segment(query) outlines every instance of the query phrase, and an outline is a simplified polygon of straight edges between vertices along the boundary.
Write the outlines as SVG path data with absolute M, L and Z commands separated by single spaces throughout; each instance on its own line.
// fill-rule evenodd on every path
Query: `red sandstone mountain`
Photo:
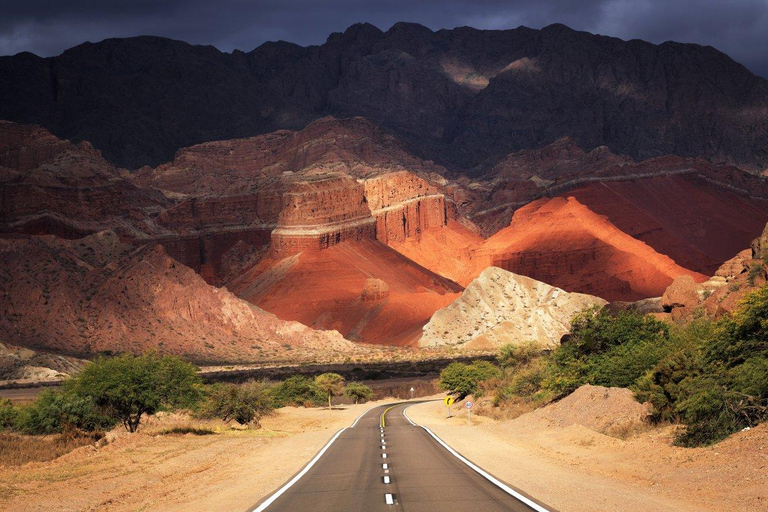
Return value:
M 413 344 L 432 313 L 447 304 L 482 270 L 492 264 L 563 288 L 619 301 L 660 295 L 675 276 L 707 271 L 727 257 L 726 252 L 756 235 L 766 215 L 765 201 L 747 196 L 768 196 L 765 180 L 739 170 L 698 160 L 669 157 L 636 162 L 600 148 L 587 153 L 566 138 L 542 149 L 509 154 L 485 179 L 470 181 L 411 155 L 401 143 L 366 120 L 325 118 L 298 132 L 286 130 L 252 138 L 206 143 L 179 151 L 174 161 L 154 169 L 146 168 L 126 179 L 86 145 L 79 148 L 40 129 L 8 124 L 13 130 L 0 133 L 9 180 L 1 183 L 4 198 L 17 197 L 16 181 L 56 185 L 46 193 L 62 194 L 60 217 L 88 232 L 103 227 L 115 227 L 123 243 L 162 245 L 175 260 L 194 269 L 211 284 L 228 284 L 235 294 L 283 318 L 321 329 L 337 329 L 349 339 L 377 343 Z M 25 200 L 26 210 L 3 209 L 3 231 L 78 236 L 45 224 L 32 230 L 32 219 L 49 215 L 48 205 Z M 487 232 L 493 218 L 499 233 L 485 241 L 461 212 L 482 220 Z M 238 346 L 231 352 L 204 352 L 205 358 L 251 357 Z M 536 196 L 565 193 L 581 200 L 542 200 L 519 208 Z M 144 333 L 133 350 L 139 350 L 152 340 Z M 281 338 L 275 333 L 265 336 L 267 345 Z M 488 205 L 492 214 L 477 214 Z M 138 199 L 126 200 L 127 190 Z
M 296 320 L 317 329 L 335 329 L 351 340 L 386 344 L 409 345 L 415 343 L 420 336 L 422 327 L 436 311 L 453 301 L 461 290 L 460 286 L 421 267 L 379 241 L 370 237 L 357 241 L 345 241 L 322 250 L 306 250 L 286 257 L 274 256 L 266 259 L 227 285 L 235 294 L 285 319 Z
M 445 199 L 434 183 L 443 183 L 440 174 L 444 169 L 410 155 L 401 144 L 364 119 L 338 120 L 326 117 L 298 132 L 282 131 L 252 138 L 206 143 L 179 151 L 174 161 L 154 169 L 145 168 L 132 178 L 139 186 L 160 189 L 178 202 L 158 216 L 158 224 L 180 236 L 160 241 L 173 257 L 201 272 L 209 282 L 220 284 L 238 272 L 231 264 L 244 251 L 252 255 L 261 254 L 269 245 L 274 253 L 291 254 L 307 249 L 321 249 L 346 240 L 378 239 L 385 243 L 405 240 L 430 226 L 444 226 L 448 215 Z
M 0 276 L 0 342 L 78 355 L 91 355 L 102 352 L 141 352 L 151 349 L 184 356 L 196 361 L 241 361 L 325 359 L 362 351 L 335 332 L 317 332 L 295 322 L 286 322 L 238 298 L 226 290 L 209 286 L 193 271 L 170 258 L 160 246 L 134 246 L 121 243 L 113 232 L 105 232 L 72 241 L 52 237 L 8 240 L 0 240 L 0 253 L 3 263 Z
M 697 175 L 671 175 L 631 181 L 613 181 L 590 184 L 567 193 L 598 214 L 605 215 L 616 227 L 651 246 L 658 252 L 670 257 L 683 267 L 712 276 L 723 263 L 748 244 L 768 221 L 768 201 L 754 199 L 713 184 Z
M 595 295 L 610 301 L 630 301 L 660 295 L 676 276 L 687 274 L 702 282 L 706 277 L 679 266 L 669 257 L 654 251 L 651 247 L 620 230 L 605 217 L 598 215 L 572 197 L 538 200 L 516 211 L 509 226 L 485 241 L 475 255 L 477 270 L 492 265 L 571 291 Z
M 627 157 L 613 154 L 605 147 L 599 147 L 589 152 L 585 151 L 571 139 L 564 138 L 538 149 L 521 151 L 510 154 L 496 164 L 483 178 L 473 181 L 464 178 L 457 181 L 462 185 L 457 191 L 456 201 L 460 211 L 478 225 L 487 236 L 507 226 L 510 215 L 519 207 L 538 198 L 572 194 L 575 189 L 597 183 L 624 182 L 619 187 L 625 190 L 636 188 L 640 191 L 645 185 L 634 187 L 635 183 L 657 183 L 648 187 L 660 190 L 667 181 L 664 177 L 679 177 L 672 189 L 683 198 L 695 188 L 703 188 L 710 197 L 716 197 L 716 204 L 727 207 L 717 215 L 702 212 L 697 207 L 682 209 L 677 214 L 684 214 L 689 220 L 681 220 L 681 224 L 691 223 L 693 218 L 705 219 L 716 224 L 725 221 L 722 231 L 729 229 L 727 221 L 739 208 L 726 206 L 738 195 L 737 204 L 748 208 L 751 212 L 763 210 L 768 201 L 768 180 L 731 166 L 713 163 L 701 158 L 683 158 L 673 155 L 648 159 L 636 162 Z M 729 246 L 719 257 L 721 262 L 744 244 L 733 247 Z M 689 202 L 695 206 L 706 199 L 700 194 Z M 761 221 L 749 227 L 754 238 Z M 640 214 L 652 216 L 663 212 L 647 211 Z M 691 181 L 690 185 L 682 186 L 684 180 Z M 605 199 L 610 201 L 610 192 L 606 192 Z M 673 201 L 679 205 L 686 203 L 679 200 Z M 641 208 L 648 208 L 653 205 L 645 204 Z M 667 192 L 665 201 L 671 197 Z
M 461 284 L 466 285 L 488 266 L 495 266 L 574 292 L 590 294 L 612 301 L 629 301 L 661 295 L 674 278 L 680 275 L 690 275 L 699 281 L 706 280 L 705 276 L 678 265 L 672 259 L 619 229 L 607 217 L 599 215 L 572 197 L 537 200 L 517 210 L 508 226 L 485 241 L 465 230 L 430 230 L 425 232 L 420 239 L 395 246 L 415 261 L 436 272 L 446 268 L 443 275 L 449 275 Z M 442 252 L 436 252 L 442 245 L 445 241 L 449 247 Z

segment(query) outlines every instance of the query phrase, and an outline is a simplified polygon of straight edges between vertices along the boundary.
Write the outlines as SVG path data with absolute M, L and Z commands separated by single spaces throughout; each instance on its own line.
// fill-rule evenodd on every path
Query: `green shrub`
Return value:
M 456 393 L 462 398 L 471 394 L 477 394 L 479 390 L 478 384 L 482 381 L 500 376 L 500 371 L 498 367 L 487 361 L 476 361 L 471 364 L 460 363 L 456 362 L 450 364 L 441 371 L 439 384 L 440 388 L 452 393 Z
M 355 404 L 362 403 L 372 399 L 374 397 L 374 393 L 372 389 L 366 385 L 359 382 L 349 382 L 344 389 L 344 394 L 351 399 L 353 399 Z
M 15 417 L 14 429 L 22 433 L 34 435 L 46 435 L 75 430 L 86 431 L 98 431 L 111 428 L 115 423 L 113 419 L 103 413 L 92 398 L 87 396 L 80 396 L 71 392 L 46 390 L 41 393 L 33 403 L 19 408 Z
M 543 385 L 557 397 L 565 396 L 584 384 L 621 387 L 630 387 L 664 356 L 669 340 L 670 326 L 650 316 L 625 311 L 613 316 L 607 309 L 593 308 L 575 317 L 572 323 L 572 332 L 554 352 L 551 360 L 550 373 Z
M 536 341 L 530 341 L 519 345 L 513 344 L 506 344 L 500 347 L 497 357 L 498 364 L 503 368 L 525 366 L 542 355 L 542 348 Z
M 261 418 L 273 411 L 274 407 L 267 385 L 262 382 L 250 381 L 240 385 L 234 384 L 214 384 L 209 387 L 206 399 L 201 407 L 199 415 L 208 418 L 217 418 L 227 421 L 234 420 L 243 425 L 252 424 L 258 426 Z
M 11 429 L 15 425 L 18 413 L 18 410 L 9 399 L 3 398 L 0 397 L 0 431 Z
M 152 414 L 165 408 L 184 407 L 193 407 L 202 396 L 202 385 L 196 367 L 174 356 L 161 356 L 151 353 L 141 356 L 123 355 L 115 357 L 97 359 L 85 367 L 82 372 L 67 383 L 66 390 L 79 397 L 91 400 L 107 415 L 116 421 L 120 421 L 131 432 L 135 432 L 144 414 Z
M 280 382 L 271 388 L 270 393 L 275 407 L 282 407 L 290 405 L 301 406 L 315 406 L 322 405 L 325 399 L 325 396 L 312 379 L 301 375 L 294 375 Z

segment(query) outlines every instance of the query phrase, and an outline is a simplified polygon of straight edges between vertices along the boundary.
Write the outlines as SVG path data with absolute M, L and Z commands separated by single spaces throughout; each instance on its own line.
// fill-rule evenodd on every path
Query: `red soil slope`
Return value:
M 629 181 L 594 183 L 566 193 L 599 214 L 605 215 L 616 227 L 651 246 L 657 251 L 669 256 L 682 266 L 711 276 L 722 263 L 747 246 L 768 221 L 768 202 L 744 197 L 692 175 L 672 175 Z
M 487 240 L 475 255 L 475 273 L 479 272 L 489 264 L 548 283 L 566 290 L 596 295 L 608 300 L 636 300 L 652 296 L 660 296 L 676 276 L 690 274 L 698 281 L 704 281 L 706 277 L 677 265 L 672 259 L 655 251 L 649 246 L 618 229 L 605 217 L 598 215 L 572 197 L 538 200 L 516 211 L 509 226 Z
M 313 328 L 338 330 L 348 339 L 376 343 L 407 345 L 415 343 L 421 335 L 421 329 L 435 311 L 452 302 L 460 293 L 460 286 L 421 267 L 379 241 L 367 239 L 359 241 L 346 241 L 323 250 L 306 251 L 281 259 L 271 256 L 227 285 L 235 294 L 284 319 L 298 321 Z

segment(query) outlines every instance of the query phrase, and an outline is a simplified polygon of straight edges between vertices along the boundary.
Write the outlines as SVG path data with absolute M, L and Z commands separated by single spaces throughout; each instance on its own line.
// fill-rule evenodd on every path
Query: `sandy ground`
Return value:
M 713 447 L 690 449 L 671 446 L 672 427 L 650 429 L 623 440 L 605 435 L 580 425 L 561 426 L 542 420 L 540 415 L 528 414 L 514 420 L 501 421 L 473 415 L 473 426 L 467 427 L 467 413 L 456 408 L 454 418 L 446 419 L 446 408 L 438 401 L 410 407 L 408 414 L 413 421 L 425 425 L 461 453 L 498 477 L 563 512 L 621 511 L 626 512 L 673 511 L 768 511 L 768 424 L 737 434 Z
M 239 431 L 230 430 L 214 435 L 156 435 L 161 430 L 176 425 L 188 425 L 190 420 L 174 416 L 153 419 L 137 434 L 120 433 L 112 443 L 97 449 L 91 446 L 80 448 L 51 462 L 29 464 L 17 468 L 0 466 L 0 511 L 62 511 L 244 511 L 286 481 L 315 455 L 338 429 L 349 425 L 375 402 L 331 411 L 319 409 L 286 408 L 262 420 L 263 429 Z

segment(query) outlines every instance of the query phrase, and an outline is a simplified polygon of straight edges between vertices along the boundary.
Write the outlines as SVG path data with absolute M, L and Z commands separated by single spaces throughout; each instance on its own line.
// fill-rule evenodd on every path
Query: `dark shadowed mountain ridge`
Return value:
M 480 172 L 511 151 L 540 147 L 566 135 L 588 150 L 602 145 L 637 159 L 668 154 L 699 156 L 759 169 L 768 165 L 768 83 L 714 48 L 669 42 L 657 45 L 637 40 L 628 41 L 576 31 L 558 23 L 541 29 L 480 30 L 464 27 L 434 32 L 418 24 L 398 23 L 385 32 L 369 24 L 355 24 L 344 32 L 331 34 L 324 45 L 304 47 L 285 42 L 267 43 L 250 52 L 223 53 L 210 46 L 197 46 L 157 37 L 139 37 L 82 44 L 50 59 L 26 53 L 0 58 L 0 118 L 45 126 L 57 135 L 74 141 L 89 140 L 114 164 L 132 168 L 169 161 L 177 149 L 205 141 L 250 136 L 282 128 L 297 129 L 325 115 L 366 117 L 403 139 L 414 153 L 458 171 Z

